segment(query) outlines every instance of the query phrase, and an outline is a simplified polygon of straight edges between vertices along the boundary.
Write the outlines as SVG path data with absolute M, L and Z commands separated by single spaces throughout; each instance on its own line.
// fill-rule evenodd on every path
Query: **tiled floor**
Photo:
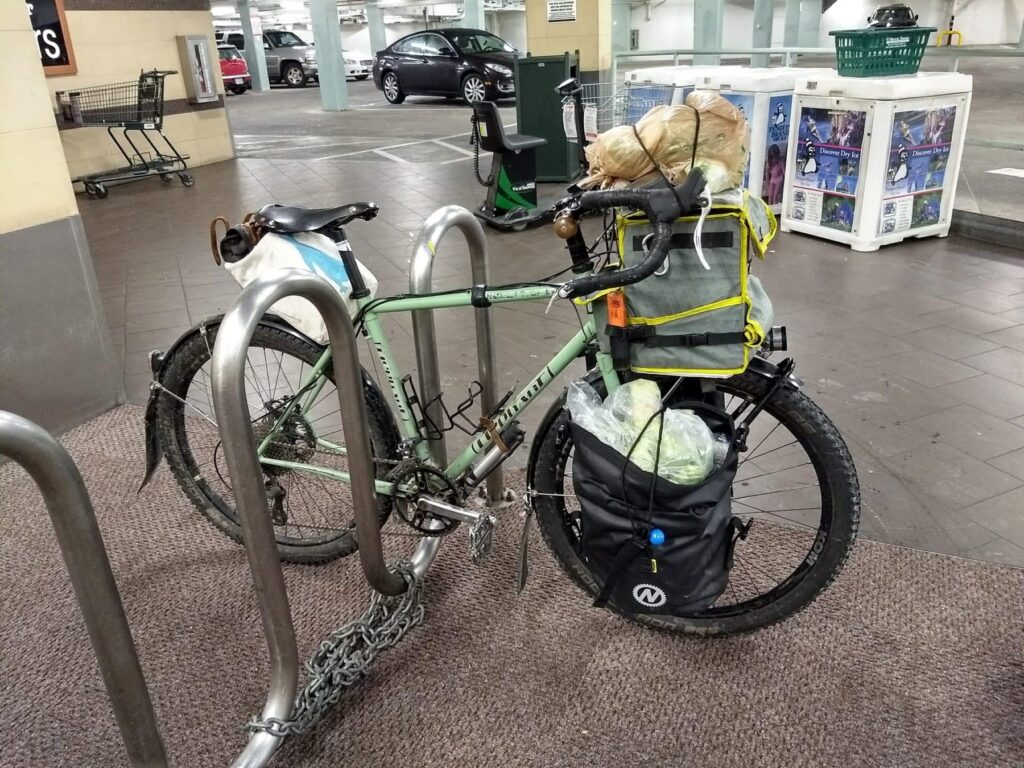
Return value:
M 1024 566 L 1024 259 L 1022 253 L 955 238 L 912 241 L 867 255 L 804 236 L 779 236 L 765 262 L 756 266 L 775 304 L 777 320 L 790 328 L 791 347 L 808 392 L 839 425 L 855 456 L 864 493 L 863 534 L 886 542 Z M 209 220 L 220 213 L 234 220 L 270 201 L 318 206 L 370 199 L 381 205 L 383 214 L 374 222 L 353 224 L 349 233 L 358 255 L 380 279 L 382 294 L 405 290 L 411 241 L 426 216 L 443 203 L 473 204 L 482 196 L 467 162 L 444 162 L 420 155 L 405 162 L 361 156 L 329 160 L 245 159 L 197 169 L 194 189 L 150 180 L 114 191 L 106 201 L 79 199 L 106 311 L 123 366 L 128 399 L 139 403 L 148 391 L 147 351 L 166 346 L 199 319 L 226 310 L 239 291 L 228 273 L 214 265 L 209 248 Z M 546 316 L 542 304 L 495 310 L 500 374 L 507 387 L 525 382 L 578 327 L 573 310 L 558 305 Z M 561 242 L 545 227 L 516 235 L 488 233 L 493 279 L 501 282 L 548 275 L 566 264 Z M 437 320 L 445 385 L 458 392 L 476 376 L 472 325 L 462 310 L 439 311 Z M 439 250 L 434 283 L 440 288 L 466 285 L 468 276 L 466 249 L 456 234 Z M 413 371 L 410 323 L 403 317 L 390 325 L 396 355 Z M 523 425 L 531 429 L 545 409 L 539 404 Z M 522 465 L 526 450 L 513 457 Z

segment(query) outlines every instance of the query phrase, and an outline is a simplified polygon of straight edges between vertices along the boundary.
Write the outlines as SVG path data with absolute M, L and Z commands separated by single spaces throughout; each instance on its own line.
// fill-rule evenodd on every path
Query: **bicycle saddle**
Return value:
M 256 213 L 255 218 L 257 222 L 271 232 L 282 234 L 316 231 L 328 227 L 340 227 L 355 219 L 370 220 L 376 217 L 380 209 L 375 203 L 357 202 L 334 208 L 312 209 L 295 206 L 284 206 L 273 204 L 265 206 Z

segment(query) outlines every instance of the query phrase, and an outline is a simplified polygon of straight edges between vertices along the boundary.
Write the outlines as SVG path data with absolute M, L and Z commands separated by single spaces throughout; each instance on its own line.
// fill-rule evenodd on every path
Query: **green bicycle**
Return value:
M 358 308 L 352 321 L 369 341 L 389 393 L 387 398 L 364 368 L 362 396 L 366 402 L 381 524 L 396 510 L 417 535 L 441 535 L 456 527 L 459 517 L 442 512 L 460 508 L 498 464 L 525 440 L 520 416 L 572 362 L 584 357 L 595 363 L 585 378 L 604 395 L 637 375 L 618 372 L 596 343 L 598 333 L 592 314 L 581 317 L 581 328 L 523 388 L 506 396 L 446 467 L 434 466 L 428 444 L 464 413 L 466 404 L 444 410 L 446 423 L 436 423 L 395 360 L 382 321 L 385 315 L 412 311 L 570 298 L 639 281 L 654 272 L 665 258 L 671 241 L 671 224 L 681 213 L 677 190 L 584 192 L 559 204 L 561 223 L 571 220 L 567 242 L 575 278 L 566 283 L 538 282 L 378 298 L 362 296 L 362 276 L 342 251 Z M 726 379 L 654 377 L 669 399 L 702 400 L 728 412 L 746 434 L 732 493 L 733 513 L 748 523 L 743 546 L 736 548 L 727 590 L 711 606 L 684 616 L 628 615 L 649 627 L 697 634 L 725 634 L 755 630 L 791 616 L 810 604 L 834 579 L 846 561 L 858 527 L 860 499 L 856 473 L 844 441 L 828 417 L 802 392 L 788 360 L 777 366 L 758 355 L 744 373 Z M 249 346 L 246 367 L 247 397 L 280 555 L 291 562 L 315 563 L 350 554 L 357 548 L 343 439 L 330 351 L 278 318 L 267 315 L 258 327 Z M 150 475 L 162 452 L 183 492 L 214 525 L 238 542 L 241 532 L 212 407 L 210 361 L 221 318 L 217 316 L 191 329 L 164 355 L 154 357 L 154 386 L 146 418 Z M 574 446 L 563 394 L 543 418 L 530 448 L 524 501 L 535 514 L 541 535 L 564 570 L 587 593 L 595 597 L 601 589 L 582 559 L 580 513 L 572 478 Z M 596 253 L 612 243 L 607 218 L 603 246 L 588 247 L 580 229 L 585 214 L 607 212 L 616 206 L 644 210 L 655 225 L 655 238 L 644 264 L 626 269 L 591 273 Z M 306 226 L 343 243 L 351 209 L 338 209 L 335 218 L 305 217 Z

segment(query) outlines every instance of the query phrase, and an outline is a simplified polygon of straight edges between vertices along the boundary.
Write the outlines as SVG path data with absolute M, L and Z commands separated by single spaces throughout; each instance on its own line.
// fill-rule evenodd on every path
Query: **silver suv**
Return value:
M 263 38 L 268 74 L 273 82 L 283 82 L 290 87 L 304 87 L 310 78 L 318 79 L 318 65 L 314 46 L 307 44 L 293 32 L 282 30 L 263 30 Z M 235 46 L 240 50 L 244 50 L 244 37 L 241 32 L 221 33 L 219 42 L 224 42 Z

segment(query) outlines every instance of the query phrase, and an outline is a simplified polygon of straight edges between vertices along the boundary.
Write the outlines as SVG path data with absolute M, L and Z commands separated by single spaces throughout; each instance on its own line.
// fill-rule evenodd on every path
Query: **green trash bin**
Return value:
M 568 182 L 578 168 L 578 157 L 576 145 L 568 142 L 563 131 L 561 98 L 556 91 L 558 85 L 569 78 L 578 76 L 578 55 L 566 53 L 552 56 L 528 56 L 515 60 L 515 76 L 517 95 L 517 125 L 514 132 L 545 138 L 548 143 L 536 150 L 537 182 Z

